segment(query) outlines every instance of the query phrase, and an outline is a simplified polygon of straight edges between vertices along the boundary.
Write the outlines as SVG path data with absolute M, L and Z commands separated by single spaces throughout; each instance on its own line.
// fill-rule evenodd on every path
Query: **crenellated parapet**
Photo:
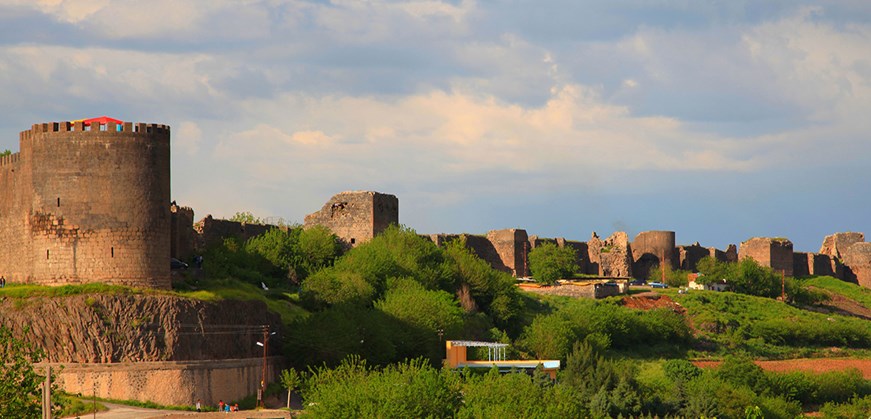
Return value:
M 140 123 L 126 122 L 119 124 L 113 122 L 84 124 L 84 121 L 64 122 L 54 122 L 33 124 L 30 130 L 24 131 L 20 134 L 22 139 L 31 137 L 35 134 L 52 133 L 66 133 L 70 132 L 85 133 L 91 133 L 104 135 L 114 133 L 123 133 L 127 134 L 131 133 L 150 134 L 170 134 L 170 126 L 161 124 L 149 123 Z
M 39 123 L 20 133 L 20 152 L 0 159 L 0 166 L 9 170 L 0 170 L 0 235 L 5 239 L 0 244 L 0 273 L 10 281 L 54 285 L 90 282 L 103 282 L 150 287 L 169 288 L 170 230 L 170 127 L 162 124 L 88 120 L 84 121 Z
M 14 164 L 20 161 L 20 153 L 13 153 L 8 155 L 2 156 L 0 156 L 0 167 L 9 166 Z

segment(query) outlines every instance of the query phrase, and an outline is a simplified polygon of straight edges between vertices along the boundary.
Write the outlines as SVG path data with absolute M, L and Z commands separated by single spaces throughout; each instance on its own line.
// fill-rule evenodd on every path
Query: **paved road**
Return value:
M 158 417 L 162 418 L 169 414 L 174 414 L 179 412 L 177 411 L 167 410 L 149 409 L 109 403 L 100 402 L 110 410 L 98 413 L 96 415 L 92 414 L 82 415 L 80 419 L 88 419 L 92 418 L 103 419 L 136 419 L 153 418 Z

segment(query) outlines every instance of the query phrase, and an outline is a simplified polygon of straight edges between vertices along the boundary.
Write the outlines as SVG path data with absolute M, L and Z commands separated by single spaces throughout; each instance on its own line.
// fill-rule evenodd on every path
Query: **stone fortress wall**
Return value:
M 79 121 L 37 124 L 20 134 L 20 152 L 0 159 L 0 272 L 8 281 L 52 285 L 95 282 L 162 288 L 170 288 L 169 256 L 170 218 L 168 203 L 170 199 L 170 128 L 165 125 L 136 123 L 94 123 L 90 127 Z

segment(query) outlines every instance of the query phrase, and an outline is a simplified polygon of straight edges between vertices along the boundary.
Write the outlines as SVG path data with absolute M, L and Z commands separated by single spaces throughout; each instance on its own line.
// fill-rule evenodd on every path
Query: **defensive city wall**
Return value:
M 20 152 L 0 157 L 0 274 L 10 282 L 56 285 L 95 282 L 167 289 L 171 288 L 170 257 L 191 260 L 209 245 L 233 236 L 244 240 L 280 226 L 242 223 L 206 217 L 194 224 L 194 209 L 170 203 L 170 127 L 157 124 L 76 121 L 37 124 L 20 134 Z M 464 234 L 437 234 L 426 236 L 437 244 L 457 239 L 496 269 L 518 277 L 530 276 L 528 253 L 545 242 L 574 249 L 581 272 L 604 277 L 645 278 L 654 265 L 693 270 L 706 255 L 725 262 L 751 258 L 786 275 L 830 275 L 871 288 L 871 246 L 862 233 L 839 233 L 826 237 L 818 253 L 794 252 L 792 243 L 784 238 L 753 238 L 723 250 L 698 244 L 676 245 L 674 231 L 646 231 L 631 240 L 625 232 L 616 232 L 603 239 L 594 231 L 587 242 L 531 236 L 523 228 L 493 230 L 484 235 Z M 235 398 L 257 387 L 256 361 L 250 352 L 212 354 L 203 346 L 169 359 L 163 357 L 172 346 L 167 334 L 184 322 L 169 319 L 162 328 L 142 331 L 138 317 L 118 332 L 135 330 L 155 342 L 151 351 L 137 359 L 149 363 L 118 361 L 144 347 L 140 344 L 127 347 L 128 341 L 107 343 L 83 336 L 82 342 L 109 344 L 112 350 L 93 350 L 102 357 L 78 361 L 71 358 L 50 360 L 69 364 L 59 379 L 66 391 L 86 393 L 101 388 L 100 397 L 139 398 L 170 404 L 190 403 L 194 396 L 210 403 L 217 398 Z M 305 228 L 323 224 L 333 232 L 350 248 L 372 239 L 391 224 L 399 224 L 399 200 L 393 195 L 367 191 L 350 191 L 335 195 L 319 210 L 305 217 Z M 53 328 L 78 331 L 86 326 L 62 327 L 64 317 L 82 320 L 85 316 L 21 316 L 19 323 L 43 331 L 41 346 L 64 343 L 53 338 Z M 148 310 L 109 297 L 97 307 L 83 301 L 82 311 L 93 314 L 110 306 L 137 311 Z M 204 313 L 179 309 L 190 301 L 166 302 L 156 297 L 155 303 L 167 313 Z M 214 324 L 236 324 L 247 327 L 263 320 L 266 310 L 257 319 L 216 319 Z M 153 393 L 166 390 L 164 399 Z M 225 348 L 229 345 L 211 345 L 207 348 Z M 239 383 L 230 390 L 226 383 Z M 252 342 L 242 342 L 249 350 Z

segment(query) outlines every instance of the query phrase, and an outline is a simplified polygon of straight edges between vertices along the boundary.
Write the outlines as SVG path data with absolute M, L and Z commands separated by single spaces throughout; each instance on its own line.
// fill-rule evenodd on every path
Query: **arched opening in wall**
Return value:
M 114 247 L 111 247 L 110 254 L 111 252 L 111 257 L 114 258 Z

